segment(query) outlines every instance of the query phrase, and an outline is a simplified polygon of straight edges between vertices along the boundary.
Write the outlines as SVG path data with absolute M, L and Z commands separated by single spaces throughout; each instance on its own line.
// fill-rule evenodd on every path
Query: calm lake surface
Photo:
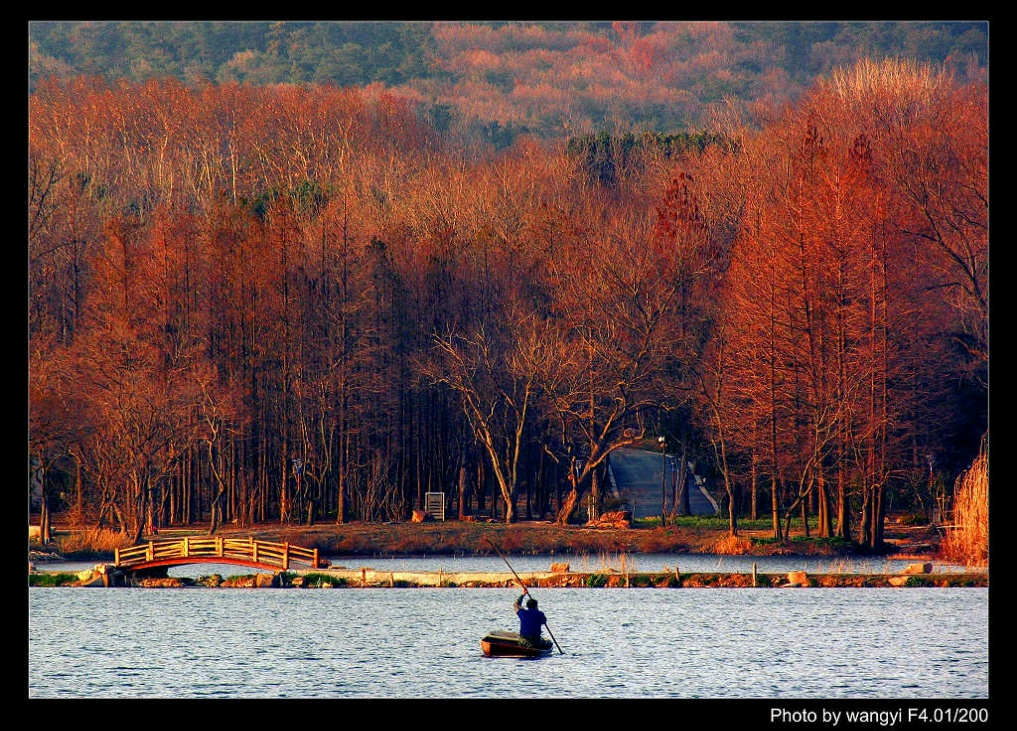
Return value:
M 541 589 L 537 594 L 552 631 L 565 653 L 533 660 L 483 658 L 478 640 L 490 629 L 518 629 L 511 607 L 516 589 L 334 589 L 330 590 L 29 588 L 28 696 L 34 698 L 510 698 L 539 696 L 553 698 L 988 698 L 988 590 L 984 588 L 933 589 L 817 588 L 793 591 L 749 589 Z M 517 570 L 529 570 L 524 557 L 511 558 Z M 237 567 L 223 567 L 223 573 L 240 573 Z
M 603 571 L 609 568 L 633 571 L 673 571 L 676 566 L 683 572 L 750 573 L 755 562 L 759 573 L 785 573 L 795 570 L 802 570 L 812 573 L 841 573 L 888 574 L 897 573 L 916 561 L 903 559 L 808 556 L 738 556 L 706 554 L 678 554 L 674 553 L 634 554 L 605 553 L 601 555 L 519 555 L 510 557 L 512 567 L 518 572 L 535 572 L 548 571 L 552 562 L 568 562 L 572 571 Z M 365 556 L 329 556 L 332 566 L 356 569 L 363 567 L 392 571 L 498 572 L 509 571 L 503 560 L 496 556 L 369 557 Z M 169 575 L 194 577 L 216 573 L 224 575 L 251 573 L 249 569 L 236 566 L 206 564 L 172 568 Z M 96 561 L 84 562 L 39 562 L 37 569 L 49 572 L 74 572 L 93 567 Z M 960 573 L 980 570 L 933 561 L 933 573 Z

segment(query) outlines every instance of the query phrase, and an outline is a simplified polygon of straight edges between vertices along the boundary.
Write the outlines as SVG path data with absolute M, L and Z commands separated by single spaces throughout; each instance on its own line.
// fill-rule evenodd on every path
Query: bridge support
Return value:
M 153 567 L 142 569 L 133 572 L 134 578 L 139 579 L 137 580 L 148 578 L 167 578 L 169 566 L 156 566 Z

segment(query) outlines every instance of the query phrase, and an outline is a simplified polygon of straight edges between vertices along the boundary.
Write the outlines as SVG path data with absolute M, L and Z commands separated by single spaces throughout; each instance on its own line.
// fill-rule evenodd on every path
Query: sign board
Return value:
M 424 512 L 436 520 L 445 521 L 445 494 L 442 492 L 426 492 L 424 496 Z

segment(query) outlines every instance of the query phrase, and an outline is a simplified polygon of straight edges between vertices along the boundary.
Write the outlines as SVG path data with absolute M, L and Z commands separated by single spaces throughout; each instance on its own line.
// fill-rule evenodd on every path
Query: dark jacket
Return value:
M 522 594 L 514 603 L 514 608 L 520 620 L 520 630 L 519 634 L 525 638 L 533 640 L 539 640 L 541 635 L 541 630 L 546 621 L 546 617 L 543 612 L 536 609 L 523 609 L 521 604 L 526 594 Z

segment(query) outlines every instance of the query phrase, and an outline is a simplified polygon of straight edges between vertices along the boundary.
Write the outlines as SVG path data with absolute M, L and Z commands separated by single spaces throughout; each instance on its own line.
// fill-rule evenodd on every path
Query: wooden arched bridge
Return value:
M 253 537 L 242 538 L 206 537 L 187 536 L 177 539 L 148 541 L 127 548 L 115 549 L 114 567 L 129 572 L 138 572 L 163 567 L 201 563 L 232 564 L 271 570 L 286 570 L 295 564 L 305 568 L 326 568 L 330 563 L 319 556 L 319 550 L 283 543 L 253 540 Z

